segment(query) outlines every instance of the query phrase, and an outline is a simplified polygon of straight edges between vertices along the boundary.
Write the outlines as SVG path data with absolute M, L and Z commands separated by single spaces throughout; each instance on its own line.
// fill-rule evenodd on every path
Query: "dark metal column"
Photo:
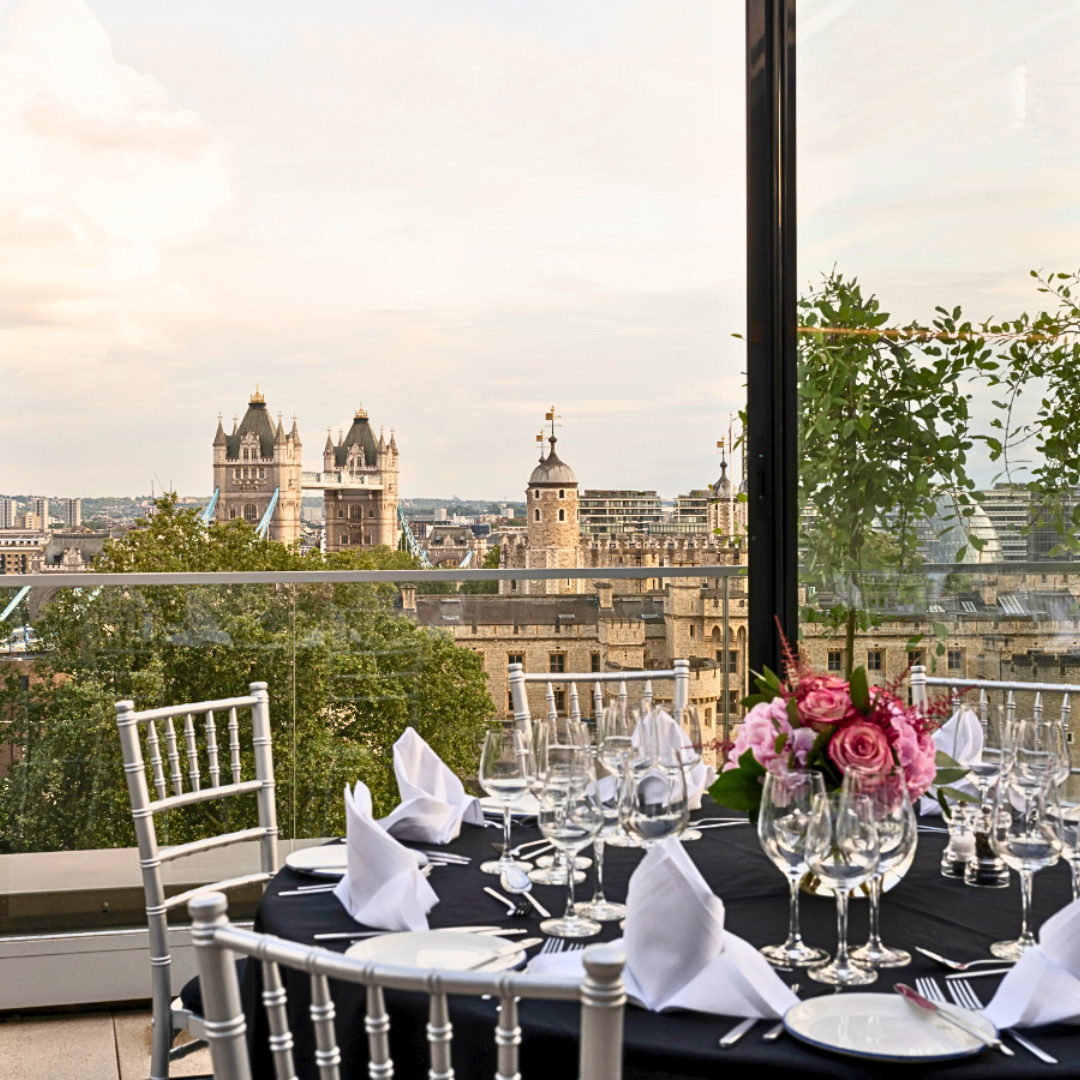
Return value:
M 793 644 L 797 637 L 797 445 L 795 99 L 795 0 L 746 0 L 747 30 L 747 308 L 749 664 L 758 673 L 765 665 L 779 672 L 782 652 L 776 618 Z

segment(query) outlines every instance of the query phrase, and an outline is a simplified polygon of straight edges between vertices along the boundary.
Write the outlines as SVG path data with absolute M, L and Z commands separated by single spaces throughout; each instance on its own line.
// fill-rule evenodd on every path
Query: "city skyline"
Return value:
M 273 410 L 299 414 L 307 467 L 316 467 L 325 426 L 347 427 L 357 402 L 395 425 L 402 448 L 402 494 L 478 491 L 491 500 L 519 498 L 543 409 L 559 401 L 567 456 L 589 487 L 690 491 L 718 472 L 714 449 L 743 393 L 744 247 L 742 5 L 714 2 L 499 5 L 489 1 L 289 4 L 168 5 L 116 0 L 0 0 L 0 144 L 17 167 L 0 176 L 0 374 L 14 402 L 0 436 L 4 460 L 20 464 L 3 486 L 35 491 L 148 493 L 154 476 L 186 493 L 208 489 L 207 451 L 217 413 L 240 413 L 255 382 L 263 385 Z M 1075 65 L 1080 13 L 1060 0 L 1015 27 L 1015 5 L 956 2 L 948 11 L 914 0 L 902 21 L 885 5 L 826 0 L 799 4 L 800 282 L 836 263 L 878 294 L 897 321 L 932 317 L 934 304 L 962 303 L 973 318 L 1008 315 L 1038 303 L 1027 270 L 1072 267 L 1080 231 L 1072 206 L 1080 149 Z M 975 454 L 976 480 L 986 486 L 994 471 Z

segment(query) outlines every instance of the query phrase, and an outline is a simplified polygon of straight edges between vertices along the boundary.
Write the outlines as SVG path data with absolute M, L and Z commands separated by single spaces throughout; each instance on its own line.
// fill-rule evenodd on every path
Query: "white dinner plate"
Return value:
M 514 943 L 492 935 L 444 931 L 413 932 L 390 933 L 366 939 L 351 946 L 344 954 L 351 958 L 395 966 L 443 970 L 465 970 L 494 955 L 497 950 Z M 516 966 L 526 958 L 523 950 L 505 957 L 489 970 L 502 970 Z
M 527 792 L 511 806 L 511 813 L 513 817 L 535 817 L 539 811 L 539 800 L 532 794 Z M 502 816 L 503 811 L 503 804 L 494 798 L 485 797 L 480 799 L 481 806 L 485 814 Z
M 784 1026 L 792 1036 L 814 1046 L 850 1056 L 881 1061 L 940 1061 L 967 1057 L 981 1053 L 986 1047 L 974 1037 L 912 1005 L 896 994 L 876 993 L 842 993 L 810 998 L 791 1007 L 784 1016 Z M 949 1005 L 939 1004 L 939 1008 L 955 1014 L 992 1037 L 998 1035 L 995 1026 L 978 1013 Z
M 288 854 L 285 859 L 285 864 L 291 869 L 311 876 L 329 878 L 341 878 L 346 871 L 347 861 L 347 845 L 342 843 L 303 848 Z M 420 866 L 426 866 L 428 859 L 422 852 L 414 851 Z

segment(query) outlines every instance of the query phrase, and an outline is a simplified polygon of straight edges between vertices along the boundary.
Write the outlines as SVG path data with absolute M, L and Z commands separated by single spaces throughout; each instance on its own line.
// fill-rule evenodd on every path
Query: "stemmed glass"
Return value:
M 911 954 L 904 950 L 885 947 L 880 936 L 880 909 L 884 875 L 904 863 L 913 854 L 917 841 L 917 826 L 904 771 L 895 765 L 887 771 L 874 772 L 848 767 L 843 781 L 845 789 L 853 796 L 867 798 L 877 828 L 879 856 L 874 876 L 870 878 L 869 909 L 870 933 L 866 944 L 852 952 L 851 959 L 858 963 L 876 968 L 901 967 L 911 963 Z
M 482 749 L 479 774 L 480 784 L 489 795 L 504 806 L 504 840 L 503 849 L 499 859 L 483 863 L 480 868 L 483 873 L 499 875 L 508 869 L 518 868 L 528 870 L 527 864 L 516 863 L 511 854 L 511 806 L 529 790 L 531 760 L 524 736 L 518 729 L 492 729 L 486 732 Z
M 635 708 L 627 708 L 624 704 L 611 700 L 604 708 L 598 724 L 597 739 L 597 758 L 617 779 L 620 788 L 634 751 L 634 735 L 640 719 L 640 712 Z M 636 841 L 625 832 L 620 823 L 618 827 L 605 841 L 607 846 L 628 847 L 636 846 Z
M 788 879 L 790 891 L 789 937 L 782 944 L 764 947 L 760 950 L 769 962 L 777 966 L 806 967 L 828 960 L 828 955 L 824 950 L 806 945 L 801 938 L 799 923 L 799 884 L 808 869 L 807 854 L 807 835 L 814 797 L 825 793 L 823 776 L 819 771 L 794 769 L 776 773 L 766 773 L 758 820 L 758 837 L 764 851 Z
M 695 790 L 693 772 L 701 764 L 703 748 L 701 730 L 697 709 L 691 705 L 682 710 L 682 716 L 676 718 L 680 743 L 677 754 L 686 774 L 688 795 L 692 800 Z M 703 834 L 697 829 L 688 826 L 679 837 L 683 841 L 700 840 Z
M 1020 937 L 1016 940 L 993 943 L 990 952 L 1001 960 L 1018 961 L 1026 950 L 1035 946 L 1037 942 L 1030 929 L 1030 915 L 1034 873 L 1057 862 L 1062 852 L 1062 842 L 1054 826 L 1054 819 L 1060 815 L 1055 806 L 1053 773 L 1048 774 L 1040 788 L 1032 789 L 1029 770 L 1015 767 L 999 781 L 991 832 L 991 843 L 995 851 L 1020 877 L 1022 904 L 1022 924 Z
M 984 739 L 979 761 L 968 765 L 969 774 L 978 788 L 980 805 L 974 824 L 974 850 L 968 860 L 964 875 L 965 883 L 972 886 L 996 888 L 1008 887 L 1009 881 L 1009 869 L 994 853 L 989 842 L 993 812 L 993 804 L 988 793 L 1008 766 L 1011 753 L 1009 731 L 1003 708 L 999 705 L 993 713 L 988 712 L 983 731 Z
M 575 855 L 595 839 L 604 826 L 604 816 L 599 803 L 595 773 L 587 750 L 571 748 L 549 748 L 547 773 L 540 796 L 538 818 L 540 830 L 564 856 L 570 866 Z M 567 874 L 568 899 L 564 917 L 545 920 L 539 924 L 545 934 L 560 937 L 588 937 L 600 932 L 601 924 L 579 914 L 575 909 L 574 890 L 575 874 Z
M 1065 731 L 1061 721 L 1039 717 L 1013 721 L 1010 732 L 1010 779 L 1015 788 L 1032 796 L 1041 792 L 1048 782 L 1057 782 L 1069 774 L 1069 759 Z
M 1062 854 L 1068 862 L 1071 872 L 1073 901 L 1080 899 L 1080 775 L 1070 773 L 1057 783 L 1055 802 L 1051 807 L 1055 830 L 1062 845 Z
M 852 965 L 848 952 L 847 935 L 849 891 L 871 879 L 876 870 L 879 856 L 877 830 L 870 799 L 843 790 L 814 796 L 807 836 L 807 853 L 809 869 L 834 891 L 837 903 L 838 945 L 835 959 L 827 965 L 811 968 L 807 974 L 815 981 L 841 986 L 854 986 L 871 984 L 878 978 L 876 970 Z
M 648 757 L 635 758 L 624 773 L 620 809 L 620 819 L 624 828 L 642 847 L 649 848 L 671 836 L 680 835 L 688 822 L 688 802 L 685 771 L 673 752 L 655 748 L 655 743 Z
M 608 901 L 604 895 L 603 868 L 605 841 L 619 829 L 620 775 L 608 769 L 598 755 L 595 767 L 597 801 L 601 811 L 603 823 L 594 840 L 594 855 L 596 867 L 596 888 L 592 900 L 580 902 L 576 905 L 576 913 L 599 922 L 614 921 L 625 918 L 626 908 L 624 904 Z
M 533 794 L 539 799 L 551 761 L 560 759 L 567 750 L 587 750 L 589 745 L 589 734 L 582 723 L 568 718 L 546 718 L 536 722 L 534 726 L 534 746 L 535 776 L 532 787 Z M 536 859 L 536 868 L 528 868 L 528 875 L 532 883 L 557 886 L 566 884 L 568 869 L 568 860 L 563 857 L 563 852 L 557 849 L 556 859 L 544 858 Z M 584 882 L 585 874 L 577 869 L 575 864 L 574 876 L 576 882 Z

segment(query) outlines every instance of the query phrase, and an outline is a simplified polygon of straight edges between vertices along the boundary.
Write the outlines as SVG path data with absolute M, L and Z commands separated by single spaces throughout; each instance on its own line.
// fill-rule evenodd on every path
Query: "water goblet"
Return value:
M 917 844 L 917 824 L 910 798 L 905 774 L 899 766 L 892 766 L 887 771 L 875 772 L 849 767 L 843 781 L 844 788 L 853 796 L 867 798 L 877 828 L 879 855 L 876 870 L 870 879 L 869 910 L 870 933 L 867 943 L 851 953 L 854 962 L 876 968 L 901 967 L 911 963 L 911 954 L 904 950 L 886 947 L 880 937 L 880 911 L 884 874 L 909 860 Z
M 681 722 L 677 735 L 679 743 L 676 753 L 684 769 L 687 779 L 688 796 L 692 798 L 697 789 L 696 784 L 705 782 L 696 776 L 702 761 L 703 743 L 699 718 L 697 709 L 691 705 L 682 710 Z M 689 825 L 682 833 L 680 838 L 683 842 L 700 840 L 703 834 L 698 830 Z
M 878 859 L 877 829 L 869 799 L 864 796 L 855 796 L 842 790 L 814 796 L 807 836 L 807 853 L 809 869 L 835 892 L 837 907 L 838 945 L 835 958 L 831 963 L 809 969 L 809 977 L 819 982 L 840 986 L 858 986 L 873 983 L 878 978 L 876 970 L 855 965 L 850 960 L 847 941 L 849 891 L 871 879 L 876 870 Z
M 593 898 L 589 901 L 579 902 L 576 906 L 577 913 L 598 922 L 616 921 L 626 916 L 626 905 L 607 900 L 604 890 L 603 869 L 605 841 L 619 829 L 620 777 L 603 766 L 603 762 L 598 759 L 596 765 L 596 793 L 603 820 L 601 828 L 594 840 L 594 851 L 597 879 Z
M 1038 795 L 1050 783 L 1063 779 L 1068 774 L 1069 760 L 1064 727 L 1061 721 L 1038 717 L 1014 720 L 1009 729 L 1010 769 L 1010 781 L 1014 787 L 1033 796 Z
M 1017 939 L 995 943 L 990 946 L 990 952 L 1001 960 L 1018 961 L 1026 950 L 1038 944 L 1029 926 L 1034 873 L 1057 862 L 1062 852 L 1062 842 L 1054 826 L 1054 819 L 1060 815 L 1056 803 L 1052 772 L 1046 774 L 1043 786 L 1033 792 L 1030 781 L 1030 772 L 1025 767 L 1012 769 L 999 782 L 990 837 L 993 849 L 1020 877 L 1022 908 L 1021 934 Z
M 1080 899 L 1080 775 L 1070 774 L 1057 783 L 1055 803 L 1050 806 L 1053 817 L 1052 823 L 1062 844 L 1062 855 L 1068 862 L 1071 874 L 1073 900 Z
M 549 754 L 549 763 L 544 785 L 540 795 L 538 819 L 541 832 L 552 842 L 568 861 L 594 840 L 603 827 L 604 819 L 599 803 L 594 771 L 587 751 L 568 749 L 556 759 Z M 544 920 L 539 928 L 550 936 L 575 938 L 591 936 L 601 931 L 600 923 L 579 914 L 575 910 L 574 887 L 576 874 L 567 874 L 568 898 L 564 917 Z
M 490 730 L 486 732 L 482 749 L 479 774 L 480 784 L 489 795 L 503 805 L 504 817 L 504 829 L 503 850 L 499 859 L 483 863 L 480 868 L 483 873 L 501 875 L 506 869 L 516 867 L 527 871 L 527 864 L 516 863 L 511 854 L 511 806 L 529 790 L 531 759 L 523 734 L 516 728 Z
M 671 836 L 679 836 L 688 822 L 688 803 L 685 773 L 680 763 L 672 756 L 665 757 L 659 754 L 654 758 L 637 760 L 626 771 L 623 780 L 620 807 L 620 820 L 626 832 L 645 848 L 649 848 Z
M 605 706 L 598 722 L 597 737 L 597 759 L 617 780 L 617 786 L 621 788 L 623 773 L 629 766 L 631 756 L 634 751 L 634 734 L 640 720 L 640 711 L 616 700 L 610 700 Z M 627 847 L 637 846 L 635 841 L 622 829 L 621 822 L 612 834 L 605 838 L 606 846 Z
M 589 734 L 582 723 L 568 718 L 546 718 L 537 721 L 534 727 L 534 753 L 536 764 L 536 776 L 532 789 L 534 795 L 539 799 L 551 762 L 561 762 L 569 752 L 577 750 L 586 751 L 589 745 Z M 528 870 L 529 879 L 535 884 L 559 886 L 566 884 L 569 867 L 563 852 L 557 848 L 555 860 L 543 864 L 537 859 L 537 866 Z M 574 880 L 578 883 L 585 881 L 585 873 L 575 869 Z
M 787 938 L 782 944 L 763 947 L 760 951 L 770 963 L 783 967 L 808 967 L 828 960 L 828 955 L 824 950 L 806 945 L 801 936 L 799 922 L 799 885 L 808 868 L 806 844 L 814 796 L 825 794 L 823 774 L 816 770 L 791 769 L 776 773 L 769 772 L 765 775 L 758 821 L 758 838 L 767 855 L 788 879 L 790 893 L 789 930 Z

